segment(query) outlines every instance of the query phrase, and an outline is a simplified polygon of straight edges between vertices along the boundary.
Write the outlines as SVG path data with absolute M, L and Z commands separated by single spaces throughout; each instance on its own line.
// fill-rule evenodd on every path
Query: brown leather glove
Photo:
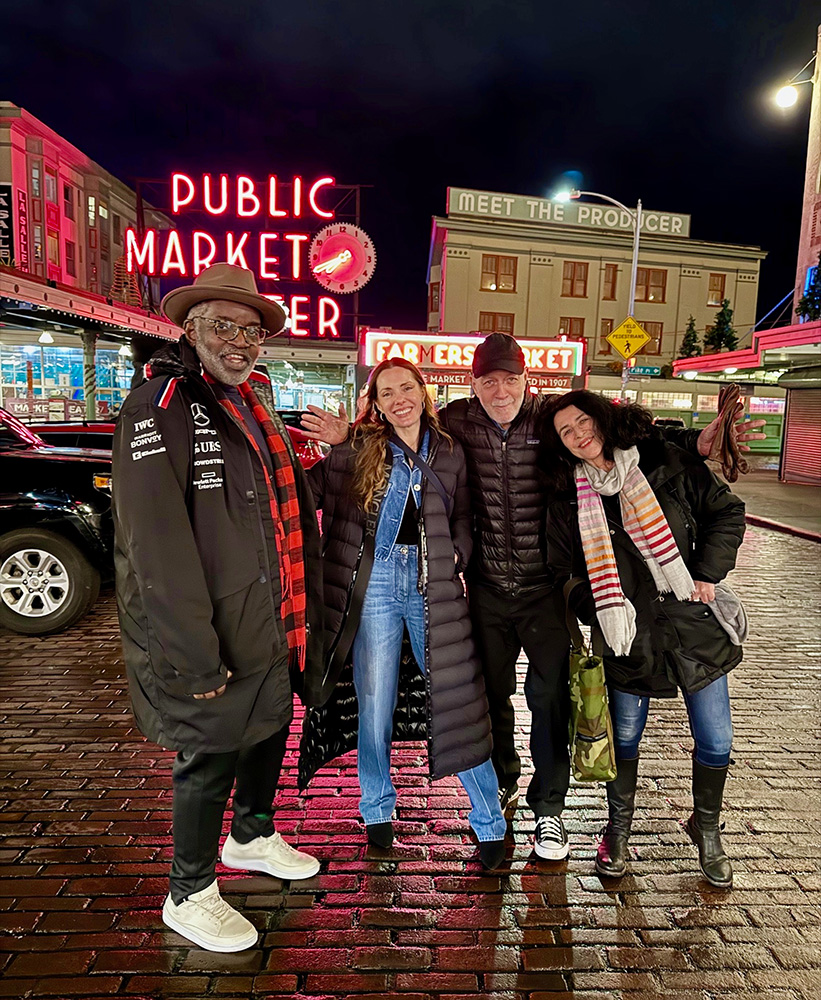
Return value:
M 744 405 L 740 398 L 740 387 L 734 383 L 720 389 L 718 405 L 720 425 L 712 446 L 709 458 L 721 463 L 723 475 L 729 483 L 735 483 L 740 475 L 749 472 L 749 465 L 742 455 L 733 430 L 735 422 L 743 411 Z

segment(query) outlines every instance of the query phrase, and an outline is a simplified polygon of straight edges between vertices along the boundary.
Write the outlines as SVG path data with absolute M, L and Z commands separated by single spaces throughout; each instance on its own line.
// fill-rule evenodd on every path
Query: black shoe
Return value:
M 567 835 L 561 818 L 557 816 L 543 816 L 536 819 L 534 850 L 539 857 L 549 860 L 561 860 L 567 857 L 569 853 L 569 844 Z
M 385 849 L 392 847 L 394 833 L 392 821 L 387 821 L 380 823 L 366 825 L 366 829 L 368 841 L 373 845 Z
M 480 842 L 478 846 L 480 859 L 484 867 L 489 870 L 493 870 L 499 867 L 505 859 L 505 844 L 504 839 Z
M 626 873 L 629 856 L 628 849 L 628 840 L 631 830 L 634 808 L 638 768 L 638 758 L 617 760 L 617 777 L 606 784 L 609 820 L 603 831 L 601 840 L 597 848 L 595 867 L 598 874 L 612 878 L 620 878 Z
M 501 786 L 498 793 L 500 806 L 503 814 L 515 811 L 519 797 L 519 789 L 517 781 L 513 781 L 513 783 L 503 788 Z
M 598 874 L 610 878 L 621 878 L 627 872 L 628 848 L 628 836 L 614 827 L 609 821 L 603 830 L 601 840 L 597 848 L 595 867 Z
M 701 764 L 693 759 L 693 789 L 694 811 L 684 826 L 686 831 L 698 848 L 700 868 L 707 881 L 713 886 L 726 889 L 732 887 L 733 876 L 731 863 L 723 849 L 720 836 L 720 813 L 728 767 L 713 768 Z

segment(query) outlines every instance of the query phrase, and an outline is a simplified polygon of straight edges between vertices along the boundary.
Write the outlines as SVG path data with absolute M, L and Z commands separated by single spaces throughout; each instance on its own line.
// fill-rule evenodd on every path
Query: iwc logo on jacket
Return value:
M 149 456 L 164 453 L 166 450 L 162 443 L 162 437 L 156 428 L 153 417 L 134 422 L 132 439 L 130 443 L 132 460 L 137 461 Z
M 225 487 L 222 474 L 224 460 L 221 455 L 222 448 L 216 430 L 210 426 L 210 418 L 205 408 L 200 403 L 191 403 L 191 409 L 194 425 L 194 454 L 193 485 L 199 490 L 211 490 Z

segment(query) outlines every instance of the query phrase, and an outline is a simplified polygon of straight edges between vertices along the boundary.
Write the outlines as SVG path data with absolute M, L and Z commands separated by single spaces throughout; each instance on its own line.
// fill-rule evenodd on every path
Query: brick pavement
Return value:
M 407 1000 L 492 996 L 532 1000 L 631 1000 L 738 997 L 767 994 L 768 1000 L 807 1000 L 821 996 L 821 871 L 819 867 L 819 582 L 817 544 L 753 528 L 748 533 L 734 583 L 745 599 L 754 624 L 744 663 L 731 675 L 736 736 L 725 841 L 735 863 L 736 887 L 728 894 L 712 889 L 698 876 L 695 851 L 677 823 L 689 812 L 690 742 L 681 701 L 655 703 L 644 746 L 631 875 L 618 883 L 602 883 L 591 871 L 593 840 L 605 813 L 601 789 L 573 787 L 568 812 L 573 858 L 559 865 L 538 861 L 530 850 L 533 820 L 524 807 L 516 815 L 508 862 L 498 873 L 482 874 L 468 831 L 465 798 L 451 779 L 427 785 L 423 754 L 416 744 L 396 752 L 401 810 L 396 849 L 368 852 L 357 817 L 354 761 L 324 771 L 301 800 L 295 792 L 295 757 L 289 754 L 279 805 L 279 827 L 322 858 L 322 873 L 304 884 L 227 872 L 220 877 L 224 893 L 264 932 L 260 948 L 227 957 L 202 952 L 163 928 L 159 915 L 170 851 L 169 755 L 144 742 L 132 725 L 125 697 L 113 601 L 107 594 L 84 623 L 62 636 L 35 640 L 0 633 L 2 747 L 0 751 L 0 894 L 0 997 L 138 998 L 401 997 Z M 520 741 L 525 746 L 528 715 L 520 702 Z

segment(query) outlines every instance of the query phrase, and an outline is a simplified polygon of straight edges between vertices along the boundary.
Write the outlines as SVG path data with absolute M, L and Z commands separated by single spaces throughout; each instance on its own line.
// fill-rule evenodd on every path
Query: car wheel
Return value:
M 22 634 L 45 635 L 64 629 L 84 616 L 99 595 L 100 575 L 77 547 L 60 535 L 37 529 L 19 529 L 0 536 L 0 626 Z

